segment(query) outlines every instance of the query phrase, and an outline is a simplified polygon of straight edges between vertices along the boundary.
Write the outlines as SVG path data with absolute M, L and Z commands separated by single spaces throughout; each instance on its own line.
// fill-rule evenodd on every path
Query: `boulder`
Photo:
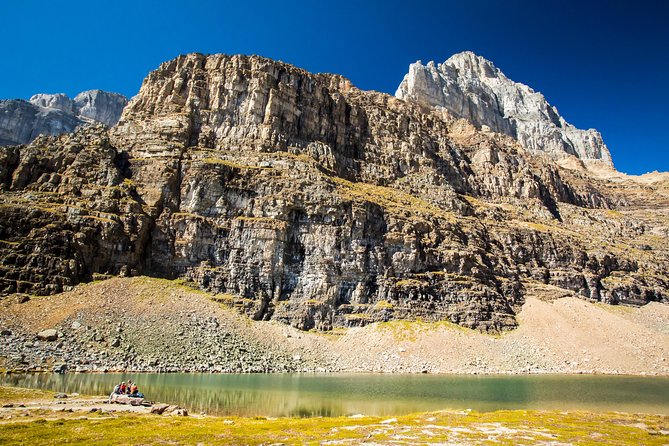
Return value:
M 61 364 L 58 364 L 54 366 L 52 370 L 54 374 L 55 373 L 62 374 L 66 372 L 67 368 L 67 364 L 63 364 L 65 363 Z
M 57 340 L 58 336 L 58 332 L 54 329 L 49 329 L 41 331 L 36 335 L 39 340 L 48 341 L 53 341 Z
M 144 398 L 130 396 L 125 394 L 119 395 L 120 394 L 115 394 L 111 396 L 110 402 L 120 404 L 128 404 L 134 406 L 139 406 L 144 402 Z
M 155 414 L 162 415 L 168 407 L 171 407 L 169 405 L 165 404 L 158 404 L 151 407 L 151 411 L 150 412 Z

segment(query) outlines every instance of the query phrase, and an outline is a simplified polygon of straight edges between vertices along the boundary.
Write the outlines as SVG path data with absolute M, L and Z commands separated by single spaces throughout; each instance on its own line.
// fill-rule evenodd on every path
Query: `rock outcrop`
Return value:
M 547 158 L 532 156 L 511 137 L 483 131 L 447 112 L 375 92 L 360 91 L 338 75 L 313 74 L 286 64 L 258 57 L 189 54 L 165 63 L 149 75 L 115 127 L 90 126 L 70 135 L 37 138 L 31 145 L 4 149 L 0 158 L 0 286 L 1 292 L 54 293 L 103 275 L 145 275 L 187 279 L 215 295 L 216 300 L 258 319 L 276 319 L 303 329 L 358 325 L 393 319 L 447 320 L 469 327 L 491 332 L 513 328 L 525 294 L 548 288 L 595 301 L 641 305 L 652 300 L 666 302 L 669 295 L 667 229 L 669 202 L 666 184 L 600 180 L 584 170 L 566 170 Z
M 91 119 L 104 124 L 109 127 L 114 126 L 118 121 L 124 108 L 127 104 L 128 100 L 125 96 L 115 93 L 106 92 L 101 90 L 91 90 L 79 93 L 73 100 L 73 107 L 74 111 L 78 116 Z
M 466 119 L 480 129 L 487 129 L 508 135 L 518 140 L 523 147 L 534 153 L 546 153 L 555 157 L 573 155 L 585 161 L 598 161 L 613 167 L 611 156 L 599 132 L 593 129 L 581 130 L 566 122 L 556 109 L 548 103 L 542 94 L 523 84 L 512 81 L 489 61 L 471 52 L 462 52 L 437 65 L 433 61 L 424 66 L 420 61 L 410 65 L 408 74 L 404 78 L 395 95 L 399 98 L 412 100 L 434 107 L 444 108 L 457 117 Z
M 0 146 L 27 144 L 40 135 L 58 135 L 72 132 L 80 126 L 96 122 L 100 122 L 110 127 L 117 123 L 123 109 L 128 101 L 124 96 L 99 90 L 93 90 L 80 93 L 72 101 L 66 94 L 38 94 L 31 97 L 30 101 L 18 100 L 0 100 Z
M 0 104 L 0 146 L 24 144 L 33 140 L 41 134 L 56 135 L 71 132 L 83 123 L 80 119 L 73 114 L 57 108 L 44 108 L 23 100 L 2 100 Z

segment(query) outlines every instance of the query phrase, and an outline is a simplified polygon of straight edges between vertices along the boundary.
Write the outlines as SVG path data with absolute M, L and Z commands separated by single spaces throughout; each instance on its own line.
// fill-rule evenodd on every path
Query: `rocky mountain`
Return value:
M 566 122 L 556 109 L 548 103 L 542 94 L 523 84 L 512 81 L 489 61 L 471 52 L 462 52 L 451 57 L 442 64 L 429 63 L 423 66 L 420 61 L 410 65 L 408 74 L 404 78 L 395 95 L 402 99 L 413 100 L 426 105 L 445 109 L 456 117 L 466 119 L 480 129 L 487 129 L 513 137 L 525 148 L 534 153 L 545 153 L 558 158 L 571 154 L 585 161 L 598 161 L 612 167 L 613 163 L 608 148 L 604 143 L 600 133 L 593 129 L 581 130 Z
M 115 127 L 87 126 L 73 134 L 38 138 L 30 144 L 0 151 L 0 288 L 3 293 L 53 294 L 83 281 L 115 275 L 143 275 L 186 280 L 213 294 L 215 300 L 257 319 L 282 321 L 303 329 L 361 325 L 389 319 L 448 320 L 466 327 L 495 332 L 516 327 L 516 315 L 528 294 L 551 300 L 573 295 L 592 301 L 638 305 L 669 300 L 669 183 L 665 180 L 599 177 L 583 168 L 566 169 L 546 157 L 535 157 L 508 135 L 480 130 L 446 110 L 359 89 L 339 75 L 313 74 L 286 64 L 259 57 L 189 54 L 165 63 L 149 75 Z
M 37 94 L 31 97 L 30 101 L 18 100 L 0 100 L 0 145 L 5 146 L 9 145 L 26 144 L 30 142 L 40 135 L 58 135 L 72 132 L 79 126 L 93 122 L 100 122 L 110 127 L 117 123 L 123 109 L 128 101 L 123 95 L 97 90 L 90 90 L 78 94 L 73 100 L 64 94 Z
M 91 90 L 79 93 L 73 100 L 73 107 L 74 111 L 78 116 L 91 119 L 104 124 L 109 127 L 114 126 L 119 120 L 124 107 L 128 104 L 128 100 L 125 96 L 115 93 L 106 92 L 101 90 Z

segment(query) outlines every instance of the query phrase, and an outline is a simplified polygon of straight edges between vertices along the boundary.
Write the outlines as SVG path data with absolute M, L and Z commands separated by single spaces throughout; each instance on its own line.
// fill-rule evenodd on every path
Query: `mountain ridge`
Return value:
M 31 144 L 3 150 L 0 160 L 0 242 L 0 287 L 3 293 L 54 294 L 98 277 L 142 275 L 188 279 L 223 303 L 258 320 L 277 320 L 303 329 L 359 326 L 392 319 L 447 320 L 463 326 L 491 332 L 513 329 L 525 295 L 536 290 L 614 304 L 642 305 L 652 301 L 667 302 L 669 251 L 666 243 L 669 200 L 665 186 L 598 178 L 589 172 L 562 168 L 551 159 L 532 155 L 506 134 L 482 131 L 450 113 L 380 93 L 359 90 L 341 76 L 316 74 L 263 57 L 190 54 L 166 62 L 150 73 L 114 128 L 91 126 L 69 135 L 39 138 Z
M 0 100 L 0 145 L 4 146 L 9 145 L 28 144 L 40 135 L 58 135 L 72 132 L 80 126 L 89 124 L 93 122 L 101 122 L 110 128 L 117 123 L 123 109 L 129 100 L 120 94 L 107 92 L 100 90 L 88 90 L 80 93 L 72 100 L 64 93 L 50 94 L 35 94 L 27 101 L 19 99 Z
M 595 129 L 581 130 L 568 123 L 559 113 L 556 108 L 548 103 L 543 95 L 524 84 L 511 80 L 490 61 L 470 51 L 465 51 L 452 56 L 443 63 L 437 64 L 430 62 L 425 66 L 419 61 L 411 65 L 395 94 L 398 98 L 415 100 L 429 106 L 444 108 L 459 118 L 467 119 L 480 129 L 488 129 L 511 136 L 530 152 L 547 154 L 556 158 L 573 155 L 586 162 L 595 161 L 613 168 L 611 156 L 599 133 Z

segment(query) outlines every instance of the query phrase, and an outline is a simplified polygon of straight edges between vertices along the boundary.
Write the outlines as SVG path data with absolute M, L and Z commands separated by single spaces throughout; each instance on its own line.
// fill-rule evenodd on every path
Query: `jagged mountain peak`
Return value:
M 110 127 L 117 123 L 121 115 L 122 111 L 128 102 L 127 98 L 121 94 L 96 89 L 80 92 L 73 100 L 75 111 L 79 116 L 91 119 L 95 121 L 101 122 Z
M 35 94 L 28 100 L 32 104 L 41 107 L 61 110 L 69 113 L 73 113 L 73 102 L 65 93 L 58 93 L 56 94 Z
M 80 126 L 96 122 L 100 122 L 110 127 L 117 123 L 128 100 L 125 96 L 101 90 L 88 90 L 80 93 L 72 99 L 64 93 L 46 94 L 41 93 L 33 95 L 29 101 L 19 100 L 0 100 L 0 146 L 23 144 L 27 144 L 40 135 L 56 135 L 72 132 Z
M 463 71 L 474 73 L 491 77 L 505 76 L 491 61 L 470 51 L 464 51 L 455 54 L 445 61 L 444 64 L 440 64 L 440 68 L 445 65 L 455 67 Z
M 581 130 L 568 123 L 554 106 L 550 105 L 542 94 L 523 84 L 510 79 L 490 61 L 470 51 L 466 51 L 454 55 L 441 64 L 430 63 L 423 65 L 420 61 L 410 65 L 409 71 L 395 93 L 397 98 L 413 100 L 429 106 L 446 109 L 456 117 L 466 119 L 479 128 L 488 128 L 493 131 L 511 136 L 530 152 L 547 154 L 557 159 L 572 155 L 586 162 L 597 162 L 613 167 L 610 153 L 599 132 L 593 129 Z

